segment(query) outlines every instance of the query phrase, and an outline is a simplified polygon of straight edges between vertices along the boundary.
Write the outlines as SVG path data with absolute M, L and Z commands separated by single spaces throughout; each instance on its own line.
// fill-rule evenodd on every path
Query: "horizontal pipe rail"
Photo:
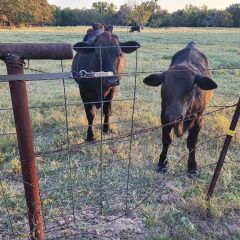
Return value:
M 30 81 L 47 80 L 53 80 L 60 79 L 73 78 L 71 72 L 63 72 L 59 73 L 48 73 L 30 74 L 20 74 L 4 75 L 0 75 L 0 82 L 17 81 L 25 80 L 26 81 Z
M 80 70 L 80 73 L 77 73 L 77 76 L 73 77 L 72 72 L 68 72 L 52 73 L 47 73 L 29 74 L 25 74 L 5 75 L 0 75 L 0 82 L 17 81 L 25 80 L 26 81 L 30 81 L 47 80 L 66 79 L 71 78 L 69 79 L 78 78 L 99 78 L 103 77 L 105 78 L 114 76 L 112 72 L 88 72 L 90 73 L 85 72 L 89 75 L 82 75 Z
M 18 56 L 22 59 L 44 59 L 61 60 L 72 59 L 73 57 L 73 53 L 72 46 L 71 44 L 63 43 L 0 43 L 0 59 L 4 60 L 9 53 L 13 53 Z

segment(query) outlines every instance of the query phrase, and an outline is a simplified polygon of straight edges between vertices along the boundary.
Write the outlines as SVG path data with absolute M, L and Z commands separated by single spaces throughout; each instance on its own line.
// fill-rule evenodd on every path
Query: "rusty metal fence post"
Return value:
M 44 240 L 44 234 L 42 217 L 41 202 L 39 189 L 38 176 L 37 170 L 34 158 L 34 151 L 32 130 L 31 126 L 27 92 L 26 83 L 24 79 L 24 63 L 23 59 L 54 59 L 52 60 L 72 59 L 73 54 L 72 51 L 72 46 L 69 44 L 14 44 L 8 44 L 0 43 L 0 59 L 4 60 L 7 67 L 7 71 L 9 75 L 16 74 L 23 76 L 21 80 L 14 80 L 9 81 L 10 91 L 14 116 L 17 136 L 18 146 L 21 164 L 22 174 L 29 220 L 30 232 L 30 238 L 33 239 Z
M 240 116 L 240 98 L 239 98 L 235 112 L 231 122 L 230 127 L 227 133 L 221 153 L 216 167 L 208 190 L 207 197 L 207 201 L 210 201 L 211 198 L 217 182 L 223 165 L 224 163 L 225 158 L 230 144 L 233 136 L 234 136 L 234 132 Z
M 37 169 L 35 163 L 34 156 L 34 152 L 32 130 L 30 121 L 30 117 L 28 105 L 28 99 L 27 94 L 26 83 L 23 79 L 23 81 L 10 81 L 9 84 L 16 129 L 18 144 L 20 159 L 21 164 L 22 174 L 27 205 L 31 239 L 44 239 L 44 236 L 42 219 L 41 202 L 39 193 L 38 180 Z M 16 56 L 12 54 L 8 54 L 5 60 L 6 65 L 8 74 L 24 74 L 23 60 Z

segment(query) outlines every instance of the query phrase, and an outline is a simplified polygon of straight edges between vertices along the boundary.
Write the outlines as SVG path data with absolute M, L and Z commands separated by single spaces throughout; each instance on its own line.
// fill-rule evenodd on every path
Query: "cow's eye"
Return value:
M 122 57 L 123 55 L 123 53 L 121 53 L 120 52 L 119 57 Z

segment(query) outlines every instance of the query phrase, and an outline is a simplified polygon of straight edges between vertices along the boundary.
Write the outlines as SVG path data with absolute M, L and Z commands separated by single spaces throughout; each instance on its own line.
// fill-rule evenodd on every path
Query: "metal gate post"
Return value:
M 37 169 L 35 163 L 34 156 L 34 152 L 32 130 L 30 121 L 30 117 L 28 105 L 28 99 L 27 95 L 26 82 L 23 80 L 19 81 L 9 81 L 11 97 L 16 129 L 18 144 L 22 173 L 24 187 L 27 207 L 28 209 L 28 214 L 30 230 L 30 235 L 31 239 L 37 239 L 42 240 L 44 239 L 44 235 L 42 218 L 41 203 L 39 191 Z M 23 62 L 20 58 L 12 54 L 8 54 L 5 59 L 5 61 L 7 68 L 8 74 L 24 74 Z

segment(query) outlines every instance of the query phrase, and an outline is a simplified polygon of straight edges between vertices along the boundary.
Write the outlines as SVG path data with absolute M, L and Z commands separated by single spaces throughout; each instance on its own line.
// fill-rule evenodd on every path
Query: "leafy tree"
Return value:
M 4 13 L 12 22 L 18 26 L 19 25 L 23 23 L 31 24 L 32 23 L 43 23 L 48 22 L 51 20 L 52 16 L 52 10 L 50 6 L 47 1 L 48 0 L 1 0 L 0 3 L 0 12 Z
M 65 26 L 73 25 L 72 23 L 72 19 L 73 11 L 69 8 L 64 8 L 62 11 L 62 25 Z
M 234 22 L 236 27 L 240 18 L 240 17 L 237 17 L 239 12 L 239 4 L 232 5 L 226 10 L 222 11 L 215 9 L 208 9 L 207 6 L 197 7 L 192 5 L 188 5 L 184 8 L 173 13 L 169 13 L 165 10 L 160 8 L 157 0 L 140 1 L 136 0 L 129 0 L 127 4 L 121 5 L 118 12 L 115 11 L 115 7 L 112 3 L 104 2 L 94 2 L 91 9 L 69 9 L 71 8 L 60 9 L 59 7 L 53 6 L 52 7 L 54 18 L 53 24 L 65 26 L 70 25 L 74 26 L 77 25 L 89 25 L 94 22 L 98 22 L 109 23 L 117 25 L 142 24 L 146 24 L 152 27 L 168 27 L 172 26 L 177 27 L 183 26 L 188 27 L 232 27 Z M 26 11 L 18 15 L 27 19 L 31 19 L 32 16 Z M 19 1 L 27 1 L 25 0 L 16 0 Z M 34 16 L 35 20 L 36 16 Z M 36 0 L 41 1 L 43 0 Z
M 47 23 L 53 20 L 52 11 L 52 9 L 47 0 L 40 0 L 39 8 L 40 18 L 36 20 L 38 22 Z
M 160 6 L 158 4 L 158 0 L 151 0 L 149 1 L 145 1 L 138 5 L 136 2 L 131 5 L 130 4 L 131 10 L 131 15 L 130 15 L 132 20 L 137 23 L 143 25 L 141 24 L 146 24 L 151 16 L 152 15 L 159 9 L 160 9 Z
M 226 10 L 230 13 L 232 14 L 233 20 L 233 26 L 236 27 L 240 27 L 240 4 L 232 4 L 234 5 L 230 5 Z
M 214 26 L 221 27 L 229 27 L 233 26 L 233 17 L 231 13 L 226 10 L 222 10 L 224 11 L 217 11 L 214 23 Z
M 208 11 L 206 12 L 201 20 L 201 25 L 199 26 L 206 27 L 211 27 L 215 26 L 215 22 L 214 24 L 216 17 L 217 11 L 214 9 L 208 9 L 210 10 L 206 10 Z
M 101 15 L 103 14 L 110 13 L 114 13 L 116 12 L 115 8 L 116 9 L 115 5 L 113 3 L 103 2 L 99 1 L 101 2 L 95 2 L 92 4 L 92 8 L 98 11 L 99 11 L 99 12 Z
M 52 10 L 53 18 L 52 24 L 54 25 L 61 26 L 62 24 L 62 20 L 63 22 L 62 17 L 62 12 L 61 8 L 55 5 L 51 5 Z
M 232 26 L 233 22 L 231 14 L 225 10 L 226 11 L 221 11 L 214 9 L 209 9 L 204 4 L 201 8 L 191 5 L 187 5 L 184 9 L 180 10 L 177 11 L 171 14 L 164 14 L 161 9 L 158 13 L 158 11 L 151 16 L 149 22 L 149 26 L 157 26 L 155 27 L 162 26 L 171 26 L 178 27 L 182 26 L 191 27 L 228 27 Z
M 122 5 L 121 5 L 119 10 L 116 15 L 117 20 L 120 25 L 127 25 L 134 21 L 132 17 L 131 16 L 131 11 L 132 11 L 131 7 L 130 7 L 126 4 Z
M 169 22 L 165 22 L 168 20 L 169 14 L 167 10 L 158 9 L 154 14 L 152 14 L 148 22 L 148 25 L 151 27 L 162 27 L 167 25 L 168 23 Z

